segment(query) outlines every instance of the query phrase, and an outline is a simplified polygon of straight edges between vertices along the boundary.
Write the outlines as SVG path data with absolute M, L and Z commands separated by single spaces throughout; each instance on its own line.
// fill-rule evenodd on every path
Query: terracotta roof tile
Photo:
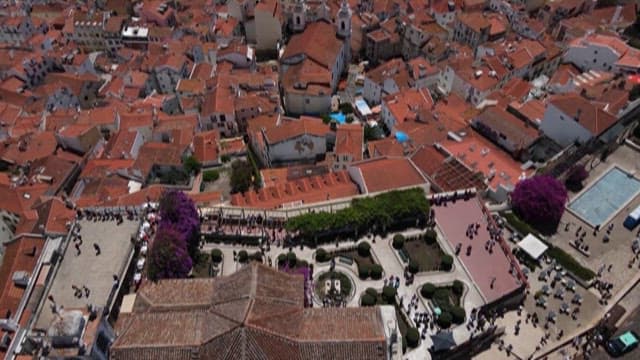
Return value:
M 389 190 L 414 186 L 422 186 L 428 183 L 426 180 L 410 160 L 403 158 L 378 158 L 376 159 L 366 160 L 358 163 L 354 163 L 352 166 L 358 169 L 361 174 L 367 193 L 374 193 Z

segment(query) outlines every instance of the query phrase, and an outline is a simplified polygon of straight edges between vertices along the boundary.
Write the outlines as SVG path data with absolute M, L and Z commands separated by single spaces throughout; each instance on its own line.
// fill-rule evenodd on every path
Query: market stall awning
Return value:
M 543 253 L 548 249 L 547 245 L 535 236 L 531 234 L 529 234 L 518 243 L 519 248 L 526 252 L 529 256 L 536 260 L 538 260 Z

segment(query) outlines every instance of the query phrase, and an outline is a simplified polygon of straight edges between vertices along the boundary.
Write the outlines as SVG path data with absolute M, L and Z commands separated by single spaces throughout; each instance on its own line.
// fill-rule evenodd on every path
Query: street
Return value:
M 625 320 L 620 328 L 614 335 L 614 337 L 620 335 L 626 331 L 631 330 L 635 331 L 636 333 L 640 333 L 640 308 L 636 308 L 630 316 Z M 592 355 L 591 359 L 601 360 L 612 359 L 601 346 Z M 632 351 L 622 356 L 616 359 L 626 359 L 631 360 L 640 357 L 640 350 L 637 348 Z

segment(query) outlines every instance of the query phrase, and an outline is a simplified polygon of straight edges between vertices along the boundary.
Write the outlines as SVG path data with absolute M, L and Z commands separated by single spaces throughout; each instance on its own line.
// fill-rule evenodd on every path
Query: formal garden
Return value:
M 422 297 L 429 301 L 434 313 L 437 317 L 436 322 L 442 328 L 448 328 L 453 324 L 460 324 L 464 323 L 466 315 L 461 302 L 461 298 L 464 292 L 464 285 L 460 280 L 455 280 L 451 285 L 437 286 L 431 283 L 425 283 L 420 289 L 420 293 Z
M 356 263 L 359 278 L 363 280 L 370 278 L 374 280 L 378 280 L 382 278 L 383 274 L 383 269 L 381 265 L 375 262 L 371 252 L 371 246 L 368 242 L 364 241 L 351 248 L 345 248 L 334 251 L 328 251 L 322 248 L 317 248 L 315 255 L 315 260 L 321 263 L 325 262 L 332 261 L 334 266 L 336 263 L 340 263 L 350 266 Z
M 354 285 L 350 278 L 343 272 L 333 270 L 321 273 L 315 281 L 314 292 L 321 303 L 325 306 L 341 306 L 350 301 L 353 296 Z
M 408 238 L 401 234 L 396 234 L 393 238 L 392 245 L 404 263 L 408 264 L 409 271 L 413 273 L 432 271 L 450 271 L 453 265 L 453 257 L 445 253 L 441 248 L 437 240 L 437 232 L 432 229 L 428 229 L 425 233 Z

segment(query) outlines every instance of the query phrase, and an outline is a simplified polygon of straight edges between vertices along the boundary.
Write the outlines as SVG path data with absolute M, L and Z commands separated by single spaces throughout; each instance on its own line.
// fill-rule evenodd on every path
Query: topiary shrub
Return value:
M 368 278 L 370 273 L 370 269 L 368 265 L 364 264 L 358 266 L 358 274 L 360 278 L 360 279 L 364 280 Z
M 405 241 L 405 237 L 401 234 L 397 234 L 393 237 L 392 244 L 393 248 L 399 250 L 403 248 Z
M 277 264 L 280 266 L 284 265 L 285 262 L 287 258 L 286 254 L 279 254 L 277 258 Z
M 297 258 L 295 253 L 293 252 L 289 252 L 288 254 L 287 252 L 286 258 L 289 266 L 291 267 L 295 267 L 297 262 Z
M 420 339 L 420 334 L 417 328 L 408 328 L 405 336 L 407 345 L 410 348 L 415 348 L 419 345 Z
M 436 288 L 436 290 L 433 295 L 433 301 L 440 305 L 443 304 L 448 304 L 449 302 L 449 291 L 445 288 Z
M 322 248 L 318 248 L 316 251 L 315 257 L 316 261 L 320 262 L 324 262 L 329 260 L 329 257 L 327 251 Z
M 384 298 L 387 303 L 391 304 L 395 302 L 395 297 L 397 292 L 395 288 L 390 286 L 385 286 L 382 291 L 382 294 L 383 300 Z
M 415 274 L 419 271 L 419 267 L 418 263 L 413 260 L 410 260 L 408 267 L 409 272 L 413 274 Z
M 213 263 L 219 263 L 222 261 L 223 255 L 221 250 L 216 248 L 217 249 L 212 249 L 210 255 L 211 253 L 211 258 Z
M 452 290 L 454 293 L 455 294 L 459 296 L 462 295 L 462 294 L 464 290 L 464 284 L 460 281 L 455 279 L 452 285 Z
M 365 293 L 370 295 L 375 298 L 377 298 L 378 294 L 378 291 L 374 288 L 367 288 L 365 291 Z
M 450 310 L 451 315 L 453 323 L 457 324 L 461 324 L 464 323 L 466 315 L 465 310 L 461 307 L 457 306 L 453 306 Z
M 361 301 L 361 305 L 364 306 L 374 306 L 376 303 L 376 297 L 369 295 L 371 294 L 366 293 L 362 296 Z
M 357 247 L 358 254 L 363 257 L 367 257 L 370 256 L 370 252 L 371 246 L 368 242 L 364 241 L 360 243 L 359 243 Z
M 436 242 L 437 240 L 437 234 L 435 230 L 431 229 L 430 229 L 426 231 L 424 235 L 424 238 L 427 243 L 428 244 L 432 244 Z
M 370 275 L 373 280 L 378 280 L 382 278 L 383 270 L 382 266 L 378 264 L 373 264 L 370 269 Z
M 420 292 L 423 297 L 427 299 L 431 299 L 433 296 L 436 290 L 436 286 L 434 284 L 430 283 L 425 283 L 421 288 Z
M 257 251 L 252 254 L 251 253 L 250 259 L 254 261 L 262 262 L 263 258 L 262 254 L 258 251 Z
M 445 329 L 450 327 L 452 323 L 452 315 L 448 312 L 443 312 L 437 319 L 437 323 L 441 328 Z
M 447 271 L 451 270 L 451 269 L 453 265 L 453 257 L 450 255 L 446 254 L 442 256 L 441 262 L 441 266 L 443 270 Z
M 242 250 L 238 252 L 237 258 L 240 263 L 244 263 L 247 262 L 248 258 L 248 254 L 247 251 L 243 250 Z

